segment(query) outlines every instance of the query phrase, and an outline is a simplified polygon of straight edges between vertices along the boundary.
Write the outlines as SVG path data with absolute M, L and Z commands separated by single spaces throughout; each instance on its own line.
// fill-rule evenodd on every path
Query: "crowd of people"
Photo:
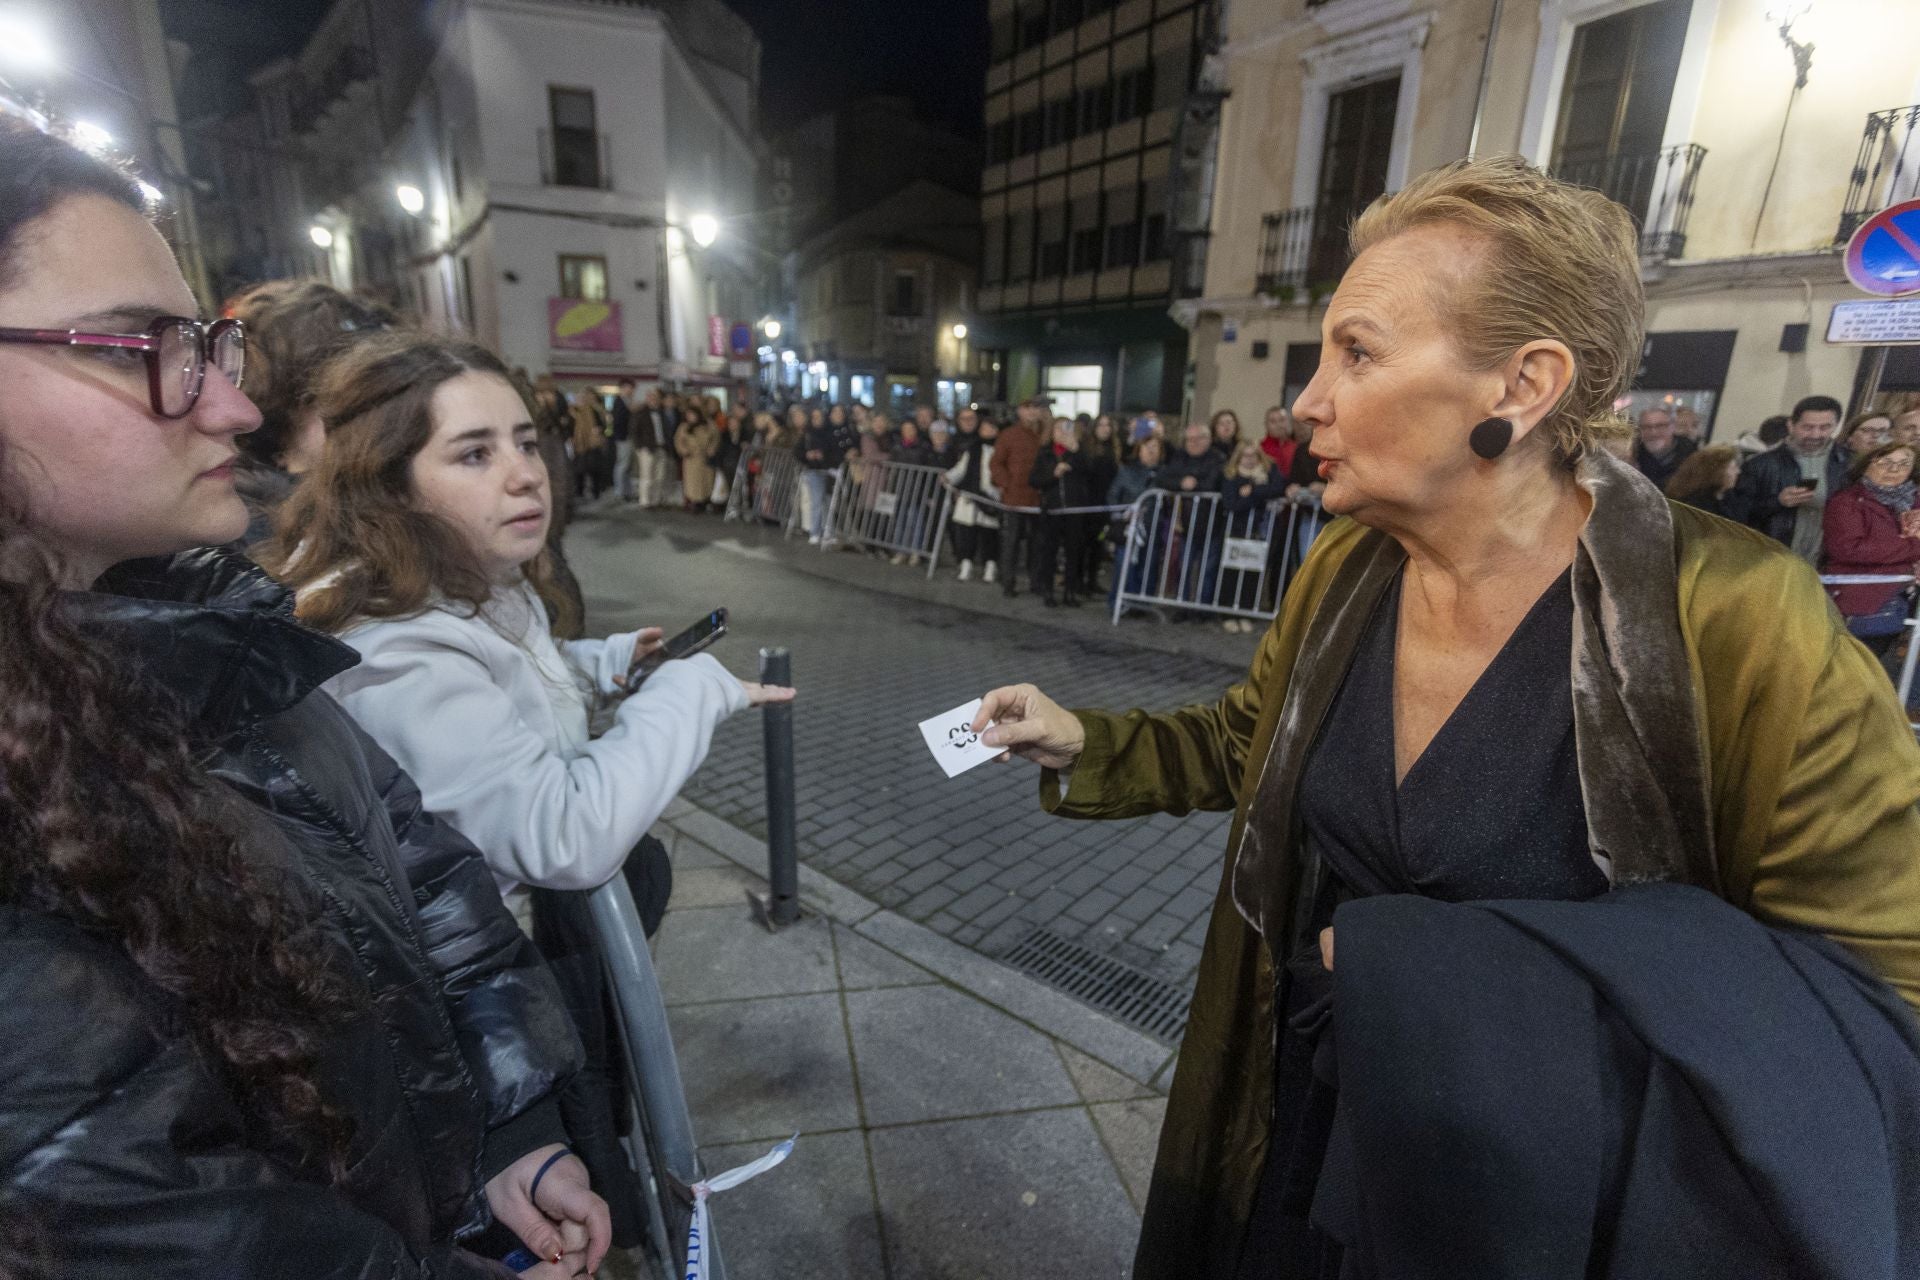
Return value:
M 391 311 L 308 280 L 261 284 L 205 323 L 136 181 L 54 132 L 0 121 L 0 705 L 0 1276 L 15 1280 L 74 1275 L 393 1275 L 566 1280 L 595 1273 L 610 1248 L 639 1245 L 646 1196 L 620 1143 L 631 1114 L 586 892 L 624 873 L 651 933 L 672 891 L 665 850 L 646 834 L 729 715 L 793 692 L 742 682 L 706 655 L 655 664 L 660 629 L 583 639 L 581 601 L 557 540 L 568 498 L 598 486 L 595 404 L 519 377 L 484 347 L 412 328 Z M 671 406 L 683 458 L 713 466 L 715 406 L 687 399 Z M 664 440 L 657 415 L 627 415 L 629 450 Z
M 1843 425 L 1843 405 L 1831 396 L 1813 394 L 1798 401 L 1788 414 L 1773 417 L 1733 445 L 1701 445 L 1697 415 L 1656 406 L 1639 413 L 1628 459 L 1670 498 L 1741 523 L 1780 542 L 1827 577 L 1882 577 L 1902 581 L 1830 583 L 1829 593 L 1850 631 L 1880 657 L 1889 658 L 1906 633 L 1920 579 L 1920 511 L 1915 510 L 1916 464 L 1920 462 L 1920 402 L 1890 411 L 1865 411 Z

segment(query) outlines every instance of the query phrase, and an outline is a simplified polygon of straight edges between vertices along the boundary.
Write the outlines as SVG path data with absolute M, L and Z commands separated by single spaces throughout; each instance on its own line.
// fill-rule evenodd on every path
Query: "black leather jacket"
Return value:
M 1778 500 L 1779 494 L 1789 485 L 1799 483 L 1802 478 L 1799 461 L 1785 442 L 1745 460 L 1735 487 L 1723 500 L 1727 516 L 1791 546 L 1797 510 L 1783 506 Z M 1826 468 L 1827 494 L 1829 498 L 1846 486 L 1847 461 L 1842 451 L 1836 447 L 1829 453 Z
M 320 1088 L 356 1119 L 351 1171 L 337 1188 L 254 1134 L 224 1083 L 180 1032 L 163 998 L 118 947 L 27 908 L 0 908 L 0 1218 L 13 1219 L 46 1254 L 27 1272 L 133 1280 L 274 1277 L 499 1279 L 511 1274 L 452 1245 L 488 1223 L 483 1181 L 531 1149 L 564 1139 L 549 1094 L 578 1067 L 580 1051 L 551 976 L 504 907 L 482 858 L 463 837 L 422 810 L 414 783 L 316 685 L 356 661 L 351 649 L 292 620 L 290 595 L 250 563 L 223 551 L 204 551 L 117 568 L 97 591 L 64 598 L 84 627 L 180 698 L 208 769 L 238 796 L 241 847 L 299 872 L 292 888 L 329 916 L 342 958 L 367 996 L 363 1014 L 328 1041 Z

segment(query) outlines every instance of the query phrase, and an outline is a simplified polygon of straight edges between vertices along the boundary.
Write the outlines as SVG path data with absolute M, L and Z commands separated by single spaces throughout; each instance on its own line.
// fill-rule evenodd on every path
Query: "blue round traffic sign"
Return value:
M 1844 260 L 1847 277 L 1855 286 L 1869 293 L 1884 296 L 1896 296 L 1920 292 L 1920 199 L 1892 206 L 1872 216 L 1855 231 L 1848 244 Z

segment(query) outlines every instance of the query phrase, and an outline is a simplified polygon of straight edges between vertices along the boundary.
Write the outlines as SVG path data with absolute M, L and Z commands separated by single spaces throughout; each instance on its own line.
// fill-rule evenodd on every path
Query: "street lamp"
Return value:
M 969 331 L 967 325 L 963 323 L 957 323 L 952 326 L 951 331 L 953 338 L 958 341 L 965 341 Z
M 103 127 L 91 121 L 79 121 L 72 126 L 72 140 L 84 150 L 97 155 L 102 154 L 112 149 L 114 142 L 112 135 Z
M 410 184 L 400 184 L 395 191 L 396 199 L 403 211 L 410 215 L 419 215 L 426 205 L 424 195 L 420 189 Z
M 783 327 L 779 321 L 774 319 L 767 319 L 762 326 L 763 332 L 770 342 L 778 339 L 783 331 Z
M 0 62 L 17 71 L 35 73 L 50 70 L 56 61 L 53 47 L 41 25 L 18 13 L 0 15 Z
M 332 246 L 334 239 L 332 232 L 326 227 L 315 223 L 309 229 L 309 237 L 314 245 L 322 249 L 327 249 Z
M 718 238 L 720 227 L 718 219 L 709 213 L 698 213 L 688 219 L 688 229 L 696 245 L 703 249 L 710 247 Z

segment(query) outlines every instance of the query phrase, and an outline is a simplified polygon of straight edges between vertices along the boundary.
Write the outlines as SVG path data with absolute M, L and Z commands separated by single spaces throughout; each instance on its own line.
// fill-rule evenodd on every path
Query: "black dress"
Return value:
M 1297 803 L 1306 851 L 1328 871 L 1305 946 L 1285 961 L 1278 1005 L 1285 1015 L 1276 1062 L 1275 1123 L 1239 1273 L 1242 1280 L 1354 1280 L 1340 1245 L 1314 1225 L 1314 1198 L 1337 1098 L 1330 974 L 1321 967 L 1317 938 L 1340 901 L 1378 894 L 1415 894 L 1447 901 L 1590 898 L 1608 890 L 1608 880 L 1588 851 L 1574 740 L 1571 671 L 1573 612 L 1570 574 L 1563 574 L 1541 597 L 1398 785 L 1395 778 L 1393 692 L 1401 582 L 1398 577 L 1377 606 L 1307 761 Z

